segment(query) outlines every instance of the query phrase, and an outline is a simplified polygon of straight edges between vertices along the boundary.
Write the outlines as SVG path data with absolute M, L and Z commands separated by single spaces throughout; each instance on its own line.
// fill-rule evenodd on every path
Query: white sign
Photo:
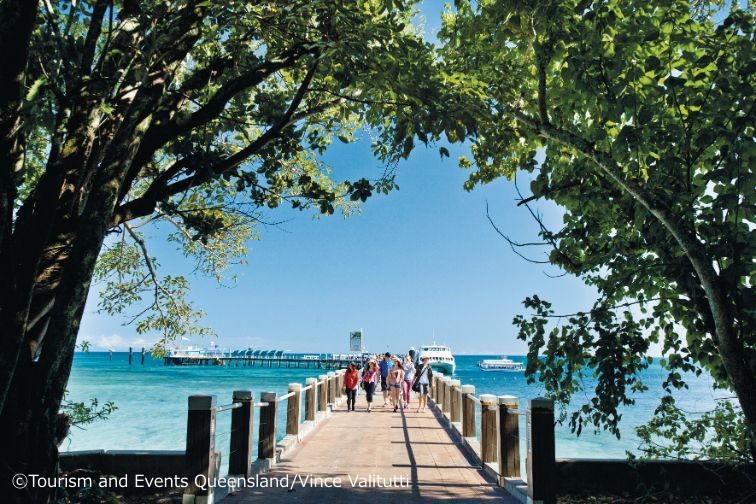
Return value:
M 360 352 L 363 350 L 362 341 L 362 330 L 350 332 L 350 345 L 349 347 L 350 351 L 355 351 Z

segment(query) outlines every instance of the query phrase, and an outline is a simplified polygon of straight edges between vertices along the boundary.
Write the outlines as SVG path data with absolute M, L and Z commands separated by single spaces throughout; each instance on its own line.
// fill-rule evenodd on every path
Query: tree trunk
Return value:
M 19 301 L 14 298 L 14 260 L 16 252 L 11 239 L 14 205 L 16 194 L 16 174 L 21 170 L 22 158 L 20 129 L 21 125 L 21 108 L 23 101 L 24 78 L 31 36 L 36 20 L 38 8 L 38 0 L 0 0 L 0 49 L 0 105 L 0 280 L 0 327 L 2 331 L 0 339 L 0 411 L 3 405 L 16 364 L 23 331 L 23 321 L 19 320 L 12 306 Z

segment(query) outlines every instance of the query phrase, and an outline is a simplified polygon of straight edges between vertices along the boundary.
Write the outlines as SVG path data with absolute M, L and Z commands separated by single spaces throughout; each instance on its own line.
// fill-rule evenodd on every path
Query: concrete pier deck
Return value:
M 452 501 L 466 502 L 496 501 L 515 504 L 516 499 L 499 487 L 468 459 L 459 441 L 455 440 L 430 409 L 417 413 L 415 400 L 406 410 L 395 413 L 390 406 L 382 407 L 382 398 L 379 392 L 372 412 L 366 412 L 365 395 L 358 396 L 357 411 L 347 412 L 344 403 L 334 411 L 331 418 L 317 427 L 318 431 L 285 456 L 271 471 L 259 476 L 260 484 L 266 478 L 270 488 L 248 488 L 224 497 L 221 504 L 280 503 L 304 502 L 313 503 L 354 502 L 390 503 Z M 289 488 L 274 486 L 288 482 Z M 336 478 L 340 478 L 339 487 Z

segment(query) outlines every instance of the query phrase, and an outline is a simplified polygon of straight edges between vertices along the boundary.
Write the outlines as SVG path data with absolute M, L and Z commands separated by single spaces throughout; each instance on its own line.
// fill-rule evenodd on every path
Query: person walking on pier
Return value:
M 387 351 L 381 361 L 380 366 L 381 389 L 383 396 L 384 402 L 383 406 L 387 406 L 389 398 L 389 388 L 387 382 L 388 373 L 391 365 L 391 354 Z
M 401 390 L 404 380 L 404 370 L 402 366 L 401 361 L 397 356 L 393 356 L 394 366 L 389 371 L 387 382 L 389 387 L 394 408 L 395 413 L 401 405 Z
M 367 408 L 367 412 L 371 412 L 372 408 L 372 402 L 376 387 L 376 383 L 380 374 L 378 367 L 375 360 L 371 359 L 368 363 L 368 367 L 363 372 L 363 377 L 362 379 L 363 387 L 366 393 Z
M 347 397 L 347 411 L 355 411 L 355 407 L 356 397 L 359 380 L 359 374 L 355 362 L 350 362 L 344 375 L 344 386 Z
M 421 355 L 420 360 L 421 358 L 422 365 L 415 378 L 415 383 L 412 388 L 416 389 L 419 395 L 419 399 L 417 412 L 424 412 L 427 406 L 427 401 L 432 381 L 432 370 L 429 364 L 429 357 L 426 355 Z
M 402 392 L 405 408 L 410 404 L 411 389 L 415 374 L 415 367 L 412 356 L 408 355 L 405 356 L 403 367 L 404 373 L 404 379 L 402 383 Z

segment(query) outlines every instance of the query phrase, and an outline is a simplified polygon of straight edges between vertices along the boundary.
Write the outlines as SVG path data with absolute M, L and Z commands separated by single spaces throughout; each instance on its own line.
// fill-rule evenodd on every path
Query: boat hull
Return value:
M 450 375 L 454 374 L 456 367 L 454 362 L 447 362 L 437 361 L 435 362 L 430 362 L 430 366 L 432 370 L 438 371 L 446 375 Z

